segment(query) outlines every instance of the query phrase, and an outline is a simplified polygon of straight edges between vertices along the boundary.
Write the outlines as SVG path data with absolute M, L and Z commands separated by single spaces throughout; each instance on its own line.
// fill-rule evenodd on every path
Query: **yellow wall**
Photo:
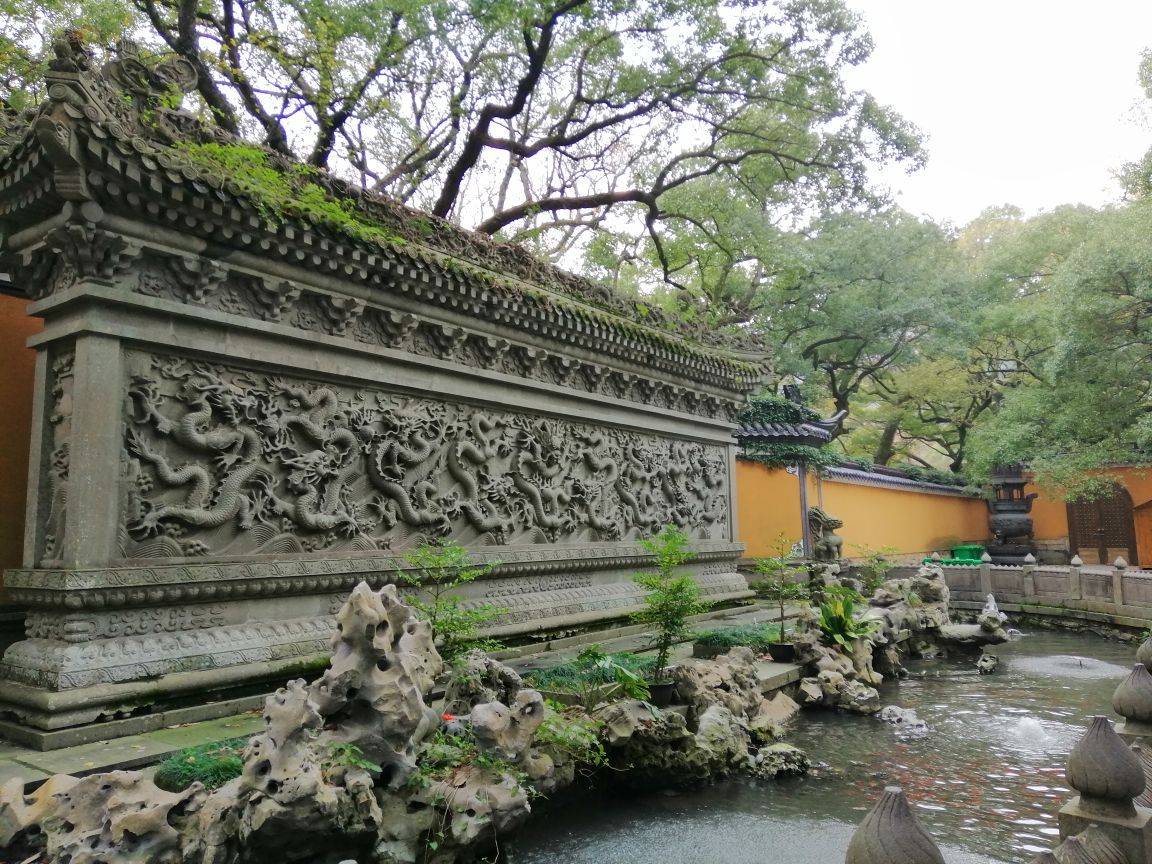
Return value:
M 809 505 L 822 504 L 825 511 L 845 523 L 837 532 L 844 538 L 844 557 L 858 557 L 870 550 L 893 548 L 896 554 L 915 555 L 937 551 L 946 552 L 950 546 L 963 542 L 982 542 L 988 537 L 987 510 L 983 500 L 884 487 L 809 478 Z M 792 542 L 800 540 L 801 531 L 798 479 L 781 469 L 772 469 L 756 463 L 737 461 L 738 539 L 746 544 L 746 557 L 763 557 L 778 554 L 773 543 L 781 532 Z
M 0 294 L 0 415 L 4 420 L 3 444 L 0 448 L 0 580 L 3 569 L 21 566 L 30 436 L 35 355 L 32 350 L 25 347 L 25 340 L 40 330 L 41 322 L 25 315 L 26 301 Z M 2 581 L 0 581 L 0 596 L 2 600 Z
M 736 538 L 746 545 L 745 556 L 750 557 L 768 557 L 778 555 L 780 551 L 775 548 L 776 539 L 782 534 L 790 544 L 801 539 L 803 529 L 800 514 L 798 478 L 781 469 L 773 469 L 758 463 L 736 460 L 736 490 L 738 521 Z
M 859 557 L 880 549 L 891 548 L 895 554 L 947 553 L 951 546 L 963 543 L 982 543 L 988 535 L 987 508 L 983 500 L 970 498 L 826 480 L 821 481 L 823 510 L 844 522 L 844 527 L 837 531 L 844 539 L 844 557 Z M 810 503 L 817 503 L 811 496 Z
M 1123 466 L 1107 469 L 1107 473 L 1118 477 L 1130 494 L 1133 506 L 1138 561 L 1145 566 L 1152 565 L 1152 469 L 1146 467 Z M 1032 510 L 1036 540 L 1064 539 L 1068 537 L 1067 505 L 1057 494 L 1038 489 L 1039 497 L 1034 501 Z

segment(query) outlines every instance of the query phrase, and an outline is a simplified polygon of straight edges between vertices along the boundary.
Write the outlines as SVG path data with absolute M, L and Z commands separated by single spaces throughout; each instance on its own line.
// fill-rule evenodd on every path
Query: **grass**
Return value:
M 611 684 L 615 680 L 612 670 L 595 666 L 578 658 L 577 660 L 538 670 L 533 670 L 525 675 L 526 681 L 536 688 L 556 692 L 573 692 L 580 689 L 580 685 L 597 684 Z M 643 677 L 655 666 L 655 658 L 624 653 L 611 656 L 615 663 Z
M 770 642 L 778 641 L 780 630 L 777 625 L 748 625 L 731 628 L 700 631 L 696 634 L 695 643 L 705 646 L 728 649 L 739 646 L 748 647 L 755 651 L 761 652 L 766 651 Z
M 248 741 L 249 737 L 239 737 L 188 748 L 169 757 L 157 767 L 154 781 L 159 788 L 172 792 L 182 791 L 196 781 L 201 781 L 209 791 L 218 788 L 241 774 L 243 766 L 241 754 Z

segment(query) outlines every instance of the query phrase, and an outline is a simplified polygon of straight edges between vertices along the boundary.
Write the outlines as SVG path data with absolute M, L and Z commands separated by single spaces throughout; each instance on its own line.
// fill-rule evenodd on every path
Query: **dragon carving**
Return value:
M 286 379 L 230 367 L 133 352 L 129 356 L 129 408 L 125 421 L 125 482 L 133 484 L 124 515 L 125 555 L 172 555 L 173 543 L 189 554 L 239 555 L 346 549 L 395 549 L 433 535 L 500 545 L 546 542 L 590 542 L 645 537 L 671 521 L 699 538 L 725 537 L 727 464 L 722 447 L 516 412 L 480 409 L 465 404 Z

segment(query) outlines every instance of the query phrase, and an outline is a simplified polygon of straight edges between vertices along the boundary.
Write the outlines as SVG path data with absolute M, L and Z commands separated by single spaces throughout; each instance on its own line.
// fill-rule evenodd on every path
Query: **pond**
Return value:
M 804 712 L 788 740 L 806 750 L 818 766 L 809 777 L 772 783 L 734 782 L 686 792 L 583 792 L 537 803 L 535 815 L 507 851 L 510 864 L 678 864 L 683 861 L 720 864 L 835 864 L 842 861 L 850 835 L 885 785 L 903 785 L 922 822 L 938 841 L 949 864 L 986 864 L 1029 861 L 1058 838 L 1056 812 L 1070 794 L 1063 775 L 1066 758 L 1092 714 L 1110 714 L 1112 692 L 1134 663 L 1135 645 L 1114 643 L 1090 636 L 1039 631 L 992 649 L 1002 660 L 995 675 L 977 675 L 971 658 L 913 662 L 913 677 L 881 687 L 883 702 L 914 709 L 930 728 L 924 737 L 905 737 L 900 729 L 875 719 L 824 712 Z

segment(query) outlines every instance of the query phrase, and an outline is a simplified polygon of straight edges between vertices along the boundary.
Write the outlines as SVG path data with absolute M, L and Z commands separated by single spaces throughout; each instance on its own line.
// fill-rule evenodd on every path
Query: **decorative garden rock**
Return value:
M 1004 617 L 997 607 L 994 596 L 989 593 L 985 604 L 974 624 L 947 624 L 939 628 L 939 637 L 942 642 L 960 645 L 981 646 L 1002 643 L 1008 641 L 1008 635 L 1003 626 Z
M 763 698 L 754 655 L 748 647 L 738 647 L 710 661 L 694 661 L 678 664 L 673 670 L 673 678 L 680 698 L 701 712 L 713 705 L 722 705 L 736 716 L 751 717 L 759 713 Z
M 897 786 L 888 786 L 884 791 L 880 799 L 860 824 L 850 841 L 844 864 L 946 864 L 933 839 L 921 826 L 911 810 L 902 789 Z
M 755 757 L 757 775 L 766 778 L 774 778 L 778 776 L 800 776 L 808 773 L 811 764 L 808 756 L 803 750 L 790 744 L 779 742 L 760 748 Z
M 1073 789 L 1080 793 L 1080 806 L 1083 812 L 1122 818 L 1136 815 L 1133 800 L 1145 790 L 1144 770 L 1140 762 L 1117 735 L 1107 717 L 1097 716 L 1092 718 L 1086 733 L 1074 747 L 1067 762 L 1066 777 Z
M 28 797 L 17 779 L 0 788 L 0 858 L 17 849 L 50 864 L 274 864 L 288 859 L 321 863 L 349 860 L 382 864 L 445 864 L 475 855 L 530 814 L 530 788 L 546 793 L 573 781 L 577 765 L 571 750 L 537 733 L 547 711 L 539 692 L 520 688 L 509 701 L 476 704 L 457 744 L 427 699 L 442 665 L 426 624 L 417 621 L 391 585 L 375 592 L 362 582 L 339 611 L 331 667 L 312 683 L 294 680 L 265 700 L 264 728 L 244 750 L 242 775 L 209 794 L 198 783 L 181 793 L 163 792 L 139 772 L 115 772 L 81 779 L 57 775 Z M 764 776 L 804 771 L 806 757 L 787 745 L 753 746 L 748 728 L 784 718 L 796 708 L 784 695 L 765 701 L 745 678 L 753 668 L 748 652 L 737 651 L 697 679 L 701 685 L 695 703 L 684 712 L 659 711 L 640 701 L 615 702 L 600 711 L 609 762 L 626 770 L 623 780 L 641 785 L 689 785 L 735 773 Z M 473 664 L 489 682 L 511 683 L 498 664 Z M 463 761 L 435 760 L 442 750 L 472 754 Z M 846 692 L 861 684 L 839 677 Z
M 799 712 L 801 706 L 783 691 L 779 691 L 770 699 L 762 699 L 758 711 L 748 722 L 749 731 L 755 740 L 762 741 L 781 737 L 787 724 L 791 722 Z
M 196 783 L 180 793 L 164 792 L 139 771 L 116 771 L 78 779 L 58 774 L 25 799 L 20 780 L 9 781 L 0 793 L 0 851 L 13 849 L 35 837 L 43 844 L 43 854 L 51 862 L 85 862 L 114 861 L 118 864 L 151 864 L 183 861 L 185 842 L 181 833 L 194 819 L 206 796 L 202 784 Z
M 527 750 L 537 729 L 545 718 L 544 698 L 536 690 L 520 690 L 509 707 L 498 701 L 477 705 L 471 713 L 472 730 L 477 742 L 482 749 L 492 752 L 511 763 L 519 762 Z
M 490 657 L 482 651 L 472 650 L 454 664 L 452 676 L 447 687 L 444 704 L 445 713 L 460 716 L 469 714 L 476 705 L 488 702 L 499 702 L 509 706 L 523 687 L 521 676 L 514 670 Z
M 18 847 L 34 836 L 42 838 L 38 847 L 48 864 L 101 860 L 113 864 L 245 864 L 302 859 L 319 862 L 349 858 L 380 863 L 417 861 L 433 825 L 443 830 L 441 859 L 445 861 L 529 815 L 528 795 L 517 775 L 469 764 L 426 783 L 407 783 L 425 741 L 439 726 L 439 715 L 426 705 L 432 683 L 442 666 L 427 625 L 416 620 L 391 585 L 375 592 L 361 582 L 339 612 L 331 667 L 311 685 L 297 679 L 266 699 L 263 732 L 253 737 L 245 750 L 242 775 L 209 795 L 197 783 L 181 794 L 161 791 L 139 772 L 111 772 L 78 780 L 60 775 L 49 779 L 36 794 L 24 797 L 18 780 L 0 789 L 0 848 Z M 479 704 L 480 726 L 494 750 L 520 759 L 546 783 L 555 769 L 549 757 L 531 761 L 521 757 L 545 707 L 535 691 L 520 691 L 511 708 Z

